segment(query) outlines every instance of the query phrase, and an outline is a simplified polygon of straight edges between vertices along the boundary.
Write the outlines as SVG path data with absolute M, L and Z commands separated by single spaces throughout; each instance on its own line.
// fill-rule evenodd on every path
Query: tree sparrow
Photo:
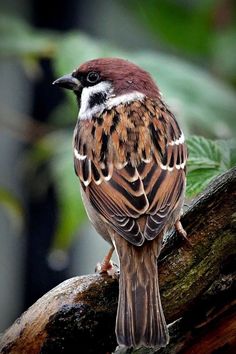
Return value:
M 159 90 L 149 74 L 131 62 L 116 58 L 101 58 L 86 62 L 69 75 L 65 75 L 54 82 L 58 86 L 73 90 L 77 98 L 79 106 L 78 120 L 74 131 L 73 146 L 75 172 L 80 179 L 82 196 L 88 216 L 98 233 L 113 246 L 101 267 L 101 271 L 107 271 L 111 267 L 110 258 L 115 247 L 120 263 L 119 298 L 116 323 L 117 342 L 121 346 L 137 348 L 141 346 L 156 348 L 167 346 L 169 339 L 168 331 L 162 308 L 159 292 L 157 262 L 164 233 L 173 226 L 184 235 L 184 231 L 179 221 L 184 199 L 186 180 L 186 166 L 187 152 L 183 134 L 175 118 L 163 101 Z

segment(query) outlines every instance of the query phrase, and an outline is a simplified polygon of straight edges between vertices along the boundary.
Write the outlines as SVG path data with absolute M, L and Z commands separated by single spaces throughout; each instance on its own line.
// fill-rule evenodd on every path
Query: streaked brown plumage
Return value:
M 145 346 L 157 348 L 168 344 L 168 332 L 161 304 L 158 285 L 157 260 L 160 252 L 163 233 L 179 221 L 185 190 L 185 168 L 187 153 L 183 135 L 173 115 L 162 101 L 159 91 L 149 74 L 135 65 L 123 60 L 107 58 L 94 60 L 84 64 L 72 74 L 70 83 L 64 77 L 55 82 L 61 86 L 74 89 L 81 107 L 74 134 L 74 159 L 75 171 L 81 182 L 83 199 L 90 219 L 100 234 L 116 248 L 120 262 L 120 288 L 116 327 L 117 343 L 129 347 Z M 88 74 L 95 82 L 91 83 Z

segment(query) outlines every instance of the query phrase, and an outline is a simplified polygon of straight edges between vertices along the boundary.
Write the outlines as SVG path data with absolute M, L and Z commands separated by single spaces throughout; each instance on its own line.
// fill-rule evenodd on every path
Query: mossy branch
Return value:
M 217 178 L 191 205 L 183 217 L 182 222 L 188 234 L 189 244 L 174 232 L 168 236 L 159 261 L 159 276 L 163 306 L 168 323 L 172 323 L 170 327 L 171 341 L 167 347 L 158 352 L 164 354 L 189 353 L 207 354 L 217 350 L 226 350 L 225 353 L 232 353 L 236 345 L 236 312 L 234 300 L 236 277 L 235 273 L 236 239 L 236 167 Z M 0 340 L 0 353 L 23 354 L 55 354 L 92 353 L 101 354 L 110 353 L 116 349 L 116 343 L 114 331 L 118 292 L 118 280 L 104 275 L 88 275 L 67 280 L 43 296 L 18 319 L 2 336 Z M 139 353 L 153 353 L 150 349 L 143 348 L 132 352 Z M 123 353 L 128 351 L 118 349 L 116 353 Z

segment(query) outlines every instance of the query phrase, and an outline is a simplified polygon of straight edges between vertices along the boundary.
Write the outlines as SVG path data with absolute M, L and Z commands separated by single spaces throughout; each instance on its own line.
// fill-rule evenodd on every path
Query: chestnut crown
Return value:
M 148 72 L 147 72 L 138 66 L 126 60 L 118 58 L 101 58 L 97 59 L 91 60 L 83 64 L 75 70 L 73 71 L 71 75 L 66 75 L 54 82 L 55 85 L 74 90 L 77 95 L 81 94 L 83 88 L 86 87 L 94 86 L 102 82 L 109 82 L 113 90 L 113 94 L 116 96 L 130 93 L 135 91 L 139 92 L 151 98 L 156 98 L 160 96 L 158 88 Z

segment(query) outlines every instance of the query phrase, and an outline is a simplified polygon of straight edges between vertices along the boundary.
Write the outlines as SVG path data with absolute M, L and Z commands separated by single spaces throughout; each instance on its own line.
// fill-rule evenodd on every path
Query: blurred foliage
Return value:
M 186 56 L 194 60 L 198 59 L 208 68 L 229 81 L 236 85 L 236 52 L 235 48 L 236 28 L 236 2 L 233 0 L 204 0 L 194 1 L 184 0 L 180 1 L 170 0 L 149 0 L 147 1 L 137 0 L 122 1 L 123 5 L 149 30 L 166 49 Z
M 0 47 L 0 53 L 1 57 L 10 57 L 31 58 L 35 57 L 37 60 L 41 57 L 50 57 L 55 51 L 55 44 L 54 40 L 58 39 L 58 34 L 54 32 L 42 31 L 37 30 L 32 27 L 26 22 L 18 17 L 12 16 L 5 14 L 0 14 L 0 32 L 1 36 Z
M 158 36 L 163 43 L 176 48 L 188 54 L 206 54 L 208 50 L 208 42 L 212 39 L 211 16 L 213 10 L 216 2 L 211 0 L 205 1 L 204 0 L 188 2 L 190 1 L 157 0 L 159 1 L 149 0 L 145 2 L 141 0 L 132 0 L 128 2 L 124 2 L 131 10 L 135 12 L 138 17 L 152 32 Z
M 12 225 L 19 230 L 21 230 L 22 226 L 23 226 L 24 212 L 22 204 L 18 198 L 13 193 L 8 190 L 1 188 L 0 189 L 0 208 L 4 210 L 7 214 L 8 215 Z
M 236 101 L 236 94 L 230 87 L 216 79 L 207 72 L 194 65 L 170 55 L 148 51 L 142 52 L 127 52 L 102 41 L 94 40 L 79 32 L 71 32 L 63 34 L 33 30 L 21 20 L 0 17 L 0 27 L 2 34 L 2 40 L 0 44 L 0 55 L 18 57 L 27 62 L 45 57 L 53 57 L 52 63 L 56 77 L 72 70 L 86 60 L 98 57 L 117 56 L 131 60 L 149 71 L 161 88 L 164 97 L 171 107 L 186 132 L 201 134 L 210 137 L 225 137 L 232 136 L 232 131 L 235 127 Z M 72 110 L 76 113 L 75 101 L 72 95 L 67 94 L 67 100 L 53 115 L 53 121 L 64 124 L 73 122 L 75 115 L 66 113 Z
M 84 220 L 86 215 L 81 198 L 78 179 L 74 173 L 71 144 L 72 132 L 66 129 L 62 130 L 58 130 L 47 135 L 37 142 L 30 154 L 30 165 L 34 165 L 34 171 L 31 170 L 31 176 L 34 180 L 35 186 L 37 188 L 36 195 L 40 189 L 40 185 L 43 186 L 43 191 L 52 182 L 54 185 L 57 196 L 59 214 L 53 247 L 58 248 L 67 248 L 71 242 L 71 238 Z M 45 166 L 49 167 L 49 173 L 46 178 L 44 178 Z
M 236 86 L 236 49 L 235 45 L 236 37 L 236 23 L 233 29 L 227 29 L 222 32 L 218 33 L 212 46 L 213 58 L 212 63 L 213 61 L 213 68 L 216 68 L 217 72 L 221 75 L 221 77 L 230 81 Z
M 0 18 L 0 28 L 2 39 L 0 43 L 0 57 L 15 57 L 20 59 L 28 69 L 29 63 L 36 72 L 41 58 L 51 58 L 54 71 L 56 77 L 71 71 L 84 61 L 98 57 L 121 57 L 131 60 L 149 71 L 160 87 L 166 100 L 169 104 L 188 135 L 193 134 L 205 135 L 205 138 L 197 136 L 189 137 L 187 142 L 189 150 L 187 194 L 191 197 L 200 192 L 214 177 L 236 164 L 236 146 L 233 140 L 213 140 L 209 138 L 230 138 L 234 136 L 236 108 L 236 95 L 234 90 L 228 85 L 215 78 L 207 71 L 174 56 L 156 52 L 145 51 L 133 52 L 123 50 L 103 41 L 95 40 L 79 32 L 62 33 L 35 30 L 20 19 L 5 16 Z M 34 167 L 31 172 L 32 177 L 42 193 L 51 180 L 54 184 L 57 195 L 59 214 L 54 247 L 59 248 L 64 248 L 68 246 L 72 237 L 85 217 L 85 213 L 80 198 L 78 179 L 74 176 L 71 147 L 72 133 L 71 125 L 75 123 L 75 119 L 78 110 L 75 98 L 71 93 L 66 93 L 64 102 L 53 111 L 49 122 L 54 125 L 55 131 L 48 133 L 35 144 L 29 156 Z M 219 68 L 222 61 L 222 76 L 232 75 L 235 64 L 234 59 L 227 60 L 221 52 L 219 48 L 228 48 L 227 56 L 230 56 L 233 37 L 231 29 L 216 37 L 209 13 L 216 4 L 215 1 L 186 2 L 162 1 L 158 2 L 158 11 L 156 11 L 157 1 L 145 1 L 137 0 L 137 6 L 132 5 L 133 1 L 127 2 L 125 6 L 131 6 L 137 16 L 143 19 L 154 33 L 161 37 L 162 41 L 189 54 L 209 58 L 213 52 L 214 46 L 214 57 L 211 61 Z M 46 163 L 51 173 L 44 175 L 45 168 L 38 172 Z M 176 30 L 170 29 L 176 25 Z

